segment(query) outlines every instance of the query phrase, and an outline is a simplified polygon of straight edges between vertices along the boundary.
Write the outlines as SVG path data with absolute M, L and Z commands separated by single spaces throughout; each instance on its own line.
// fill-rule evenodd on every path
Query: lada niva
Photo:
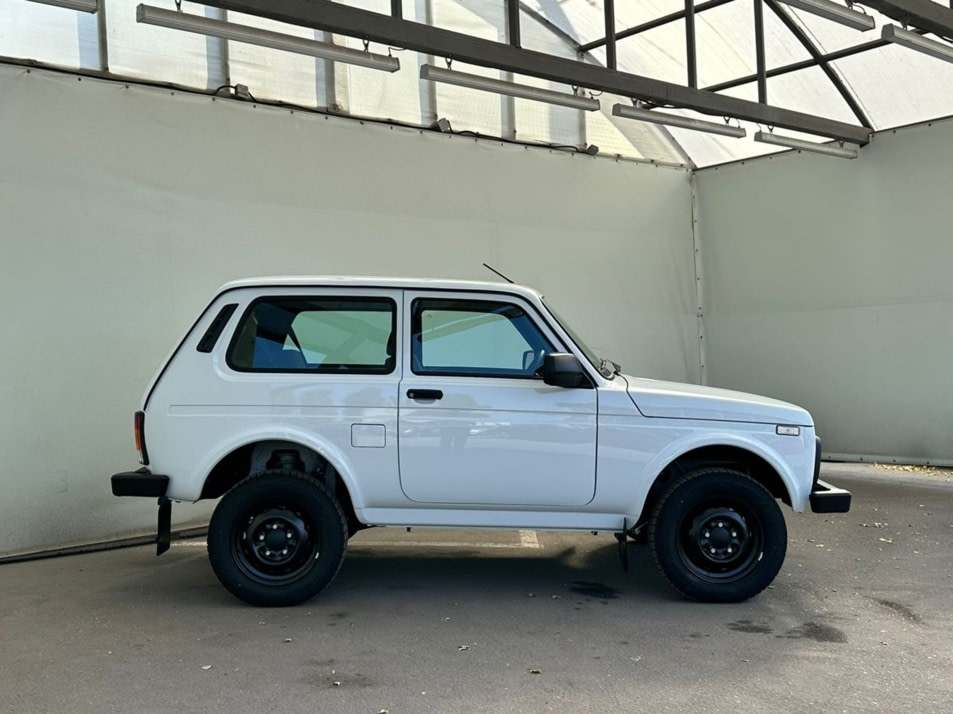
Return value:
M 663 575 L 685 596 L 701 601 L 730 602 L 753 597 L 773 581 L 786 555 L 787 531 L 779 501 L 795 511 L 847 512 L 851 493 L 819 481 L 820 445 L 810 413 L 792 404 L 742 393 L 628 376 L 613 362 L 594 353 L 535 290 L 513 284 L 380 278 L 258 278 L 227 284 L 217 294 L 152 381 L 134 418 L 141 469 L 111 476 L 114 495 L 159 498 L 158 552 L 169 547 L 171 502 L 220 499 L 210 520 L 207 545 L 211 565 L 224 586 L 243 601 L 260 606 L 294 605 L 313 597 L 330 583 L 341 567 L 350 535 L 372 526 L 600 531 L 647 542 Z

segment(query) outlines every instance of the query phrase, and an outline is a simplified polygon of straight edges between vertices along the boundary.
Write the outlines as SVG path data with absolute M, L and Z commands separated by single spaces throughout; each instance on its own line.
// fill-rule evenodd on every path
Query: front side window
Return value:
M 522 308 L 515 304 L 493 301 L 427 299 L 417 299 L 413 307 L 412 368 L 416 374 L 520 377 L 531 378 L 542 362 L 545 353 L 554 351 L 551 343 Z
M 232 368 L 241 371 L 341 372 L 346 373 L 385 374 L 394 371 L 396 305 L 390 298 L 265 298 L 255 301 L 246 312 L 230 346 L 227 361 Z

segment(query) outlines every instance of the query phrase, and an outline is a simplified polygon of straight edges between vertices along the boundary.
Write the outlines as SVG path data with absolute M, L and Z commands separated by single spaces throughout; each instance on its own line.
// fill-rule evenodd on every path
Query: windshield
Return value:
M 571 327 L 567 321 L 554 309 L 549 301 L 544 299 L 547 308 L 551 314 L 575 344 L 583 353 L 587 360 L 606 378 L 612 379 L 621 368 L 614 363 L 597 355 L 580 337 Z

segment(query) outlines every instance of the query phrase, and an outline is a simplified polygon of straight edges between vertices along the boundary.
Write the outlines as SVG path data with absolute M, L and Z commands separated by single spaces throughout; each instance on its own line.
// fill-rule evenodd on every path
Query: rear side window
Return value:
M 396 303 L 388 298 L 261 298 L 252 303 L 241 320 L 227 354 L 227 362 L 234 370 L 249 372 L 324 372 L 379 374 L 391 373 L 395 366 Z

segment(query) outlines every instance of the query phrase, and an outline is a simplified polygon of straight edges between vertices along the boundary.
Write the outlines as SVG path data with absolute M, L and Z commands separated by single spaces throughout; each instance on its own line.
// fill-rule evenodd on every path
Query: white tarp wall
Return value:
M 137 466 L 132 443 L 132 414 L 150 377 L 221 283 L 252 275 L 346 273 L 492 278 L 481 266 L 483 260 L 522 282 L 541 288 L 595 348 L 642 376 L 698 381 L 690 178 L 684 170 L 474 140 L 138 86 L 0 65 L 0 294 L 5 322 L 0 367 L 0 554 L 146 532 L 154 527 L 155 506 L 150 499 L 116 499 L 110 494 L 108 475 Z M 209 507 L 174 507 L 178 523 L 203 521 Z
M 767 394 L 799 403 L 814 414 L 827 454 L 887 460 L 953 462 L 953 280 L 949 279 L 953 256 L 950 169 L 953 164 L 953 120 L 880 133 L 855 161 L 795 153 L 697 172 L 701 230 L 699 236 L 704 258 L 705 336 L 709 384 Z

